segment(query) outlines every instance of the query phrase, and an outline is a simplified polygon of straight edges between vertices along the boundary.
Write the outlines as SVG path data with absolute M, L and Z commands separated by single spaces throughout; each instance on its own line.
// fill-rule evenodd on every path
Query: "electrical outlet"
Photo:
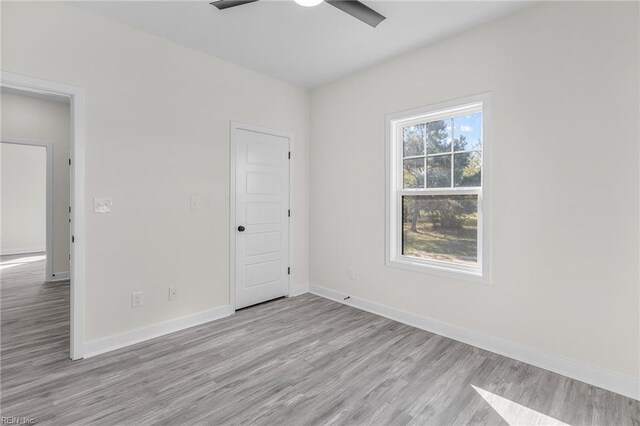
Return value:
M 348 268 L 347 269 L 347 275 L 349 279 L 354 280 L 355 280 L 356 276 L 354 268 L 350 267 Z
M 178 298 L 178 287 L 176 286 L 173 286 L 169 287 L 169 299 L 170 301 L 175 300 Z
M 132 308 L 135 308 L 140 306 L 143 305 L 143 293 L 141 292 L 133 292 L 131 295 L 131 300 Z

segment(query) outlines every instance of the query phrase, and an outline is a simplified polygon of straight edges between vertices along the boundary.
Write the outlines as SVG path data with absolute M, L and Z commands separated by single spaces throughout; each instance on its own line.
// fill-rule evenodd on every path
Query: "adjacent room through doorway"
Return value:
M 61 100 L 29 95 L 2 88 L 2 141 L 0 145 L 1 179 L 1 224 L 0 261 L 2 312 L 2 359 L 5 366 L 25 359 L 12 356 L 17 348 L 30 346 L 30 362 L 41 362 L 53 353 L 69 353 L 70 289 L 70 177 L 69 170 L 70 126 L 70 104 Z M 52 351 L 60 346 L 65 351 Z M 34 327 L 38 328 L 38 333 L 33 333 Z

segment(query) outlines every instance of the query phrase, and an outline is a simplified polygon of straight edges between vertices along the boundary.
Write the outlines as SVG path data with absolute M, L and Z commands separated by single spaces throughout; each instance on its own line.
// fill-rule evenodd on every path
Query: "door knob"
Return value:
M 243 226 L 238 226 L 237 230 L 240 232 L 241 232 L 245 231 L 245 227 Z

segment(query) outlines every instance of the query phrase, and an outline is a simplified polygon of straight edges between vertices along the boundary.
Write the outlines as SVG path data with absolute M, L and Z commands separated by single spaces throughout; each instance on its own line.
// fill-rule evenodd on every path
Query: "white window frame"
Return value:
M 387 115 L 386 124 L 386 266 L 485 284 L 490 284 L 490 144 L 491 136 L 490 129 L 491 103 L 490 94 L 482 94 L 428 106 L 408 111 Z M 481 186 L 477 188 L 456 188 L 404 189 L 402 177 L 403 146 L 401 129 L 408 125 L 429 122 L 452 117 L 457 114 L 474 113 L 482 111 L 482 161 Z M 402 195 L 467 195 L 472 194 L 478 196 L 478 267 L 423 259 L 402 255 Z

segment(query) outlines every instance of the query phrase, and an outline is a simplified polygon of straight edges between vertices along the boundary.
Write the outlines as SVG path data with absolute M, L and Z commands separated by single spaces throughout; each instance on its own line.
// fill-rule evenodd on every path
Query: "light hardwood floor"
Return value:
M 640 425 L 640 402 L 519 362 L 312 295 L 283 299 L 237 312 L 234 316 L 89 359 L 73 362 L 68 359 L 69 283 L 44 284 L 44 260 L 9 267 L 2 271 L 1 404 L 2 416 L 28 417 L 46 424 L 243 424 L 290 425 L 342 424 L 346 425 L 427 424 L 511 424 Z M 17 257 L 2 257 L 3 267 Z

